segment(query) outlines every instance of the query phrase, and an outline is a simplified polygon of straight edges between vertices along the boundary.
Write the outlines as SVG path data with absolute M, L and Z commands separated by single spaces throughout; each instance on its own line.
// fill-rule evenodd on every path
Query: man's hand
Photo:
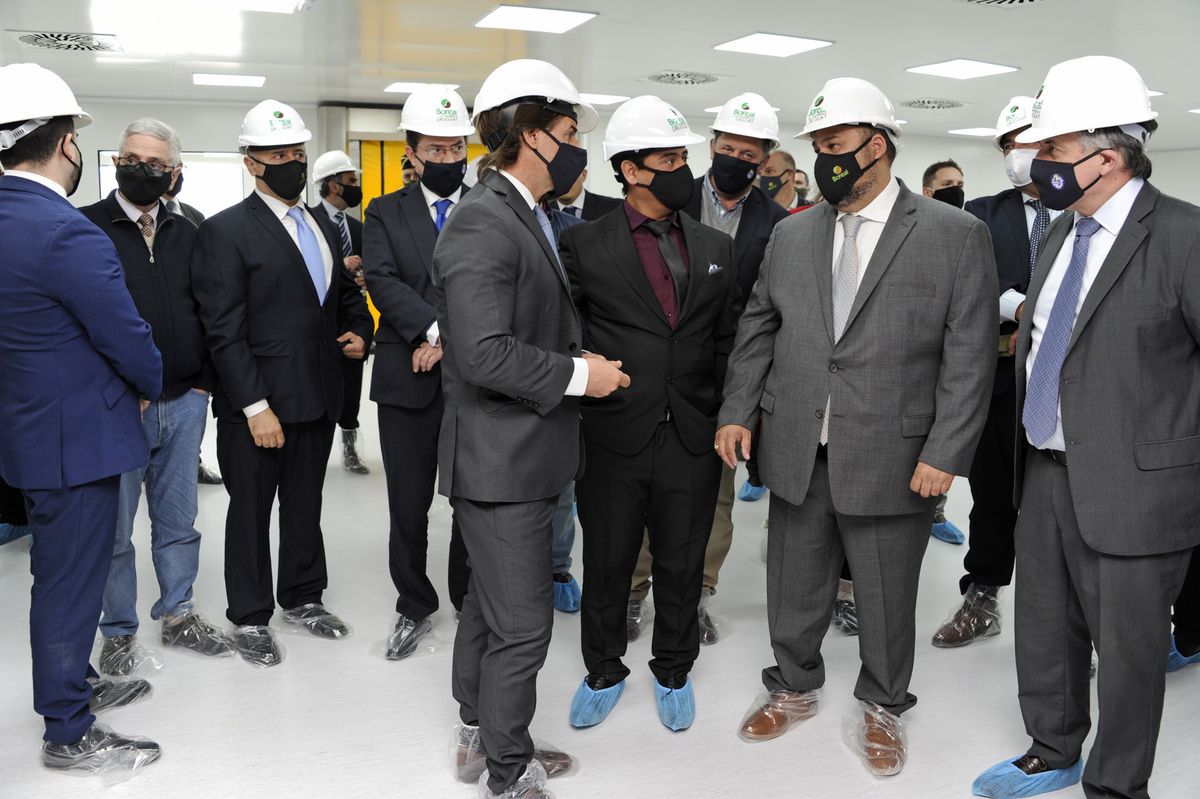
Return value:
M 954 475 L 937 469 L 919 461 L 910 482 L 910 488 L 913 492 L 918 493 L 924 498 L 940 496 L 947 493 L 954 479 Z
M 1024 302 L 1021 302 L 1017 307 L 1014 313 L 1014 317 L 1015 321 L 1019 322 L 1021 320 L 1023 312 Z
M 139 412 L 142 417 L 144 417 L 144 413 L 151 403 L 151 401 L 147 399 L 139 399 Z
M 365 356 L 366 348 L 365 341 L 359 336 L 352 332 L 346 332 L 337 339 L 338 342 L 348 342 L 342 351 L 347 358 L 362 360 Z
M 420 346 L 413 352 L 412 364 L 414 373 L 421 372 L 429 372 L 442 358 L 444 350 L 439 346 L 432 346 L 427 342 L 422 342 Z
M 735 469 L 738 461 L 737 452 L 739 445 L 744 459 L 749 460 L 751 456 L 752 431 L 739 425 L 726 425 L 718 429 L 716 435 L 715 450 L 724 463 L 731 469 Z
M 1015 355 L 1016 348 L 1018 336 L 1018 331 L 1013 331 L 1010 336 L 1008 344 L 1008 351 L 1010 355 Z
M 362 265 L 362 258 L 358 255 L 351 255 L 344 258 L 344 268 L 348 271 L 353 273 L 359 270 Z
M 269 408 L 248 418 L 248 425 L 256 446 L 267 448 L 279 448 L 284 445 L 285 439 L 280 422 L 272 410 Z
M 585 396 L 596 398 L 606 397 L 618 389 L 628 387 L 631 381 L 628 375 L 620 371 L 622 361 L 610 361 L 598 356 L 588 359 L 588 376 Z

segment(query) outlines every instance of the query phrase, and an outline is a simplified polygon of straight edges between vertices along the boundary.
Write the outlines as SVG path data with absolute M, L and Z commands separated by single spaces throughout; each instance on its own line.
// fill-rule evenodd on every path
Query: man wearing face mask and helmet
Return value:
M 318 637 L 337 639 L 350 633 L 346 624 L 322 605 L 327 573 L 320 521 L 323 484 L 335 426 L 343 408 L 342 358 L 363 359 L 374 327 L 359 289 L 346 269 L 339 267 L 341 239 L 326 215 L 308 213 L 302 201 L 307 172 L 305 143 L 313 136 L 293 108 L 273 100 L 264 100 L 246 114 L 239 139 L 247 171 L 255 178 L 255 190 L 242 202 L 206 220 L 200 228 L 193 263 L 193 282 L 219 383 L 212 402 L 217 420 L 217 454 L 229 499 L 226 527 L 225 570 L 229 620 L 236 626 L 234 641 L 242 657 L 259 668 L 277 665 L 283 657 L 269 625 L 277 594 L 286 622 L 302 627 Z M 280 504 L 278 587 L 273 593 L 269 540 L 271 508 L 277 492 Z
M 955 475 L 966 474 L 981 430 L 992 377 L 996 319 L 996 272 L 986 227 L 971 216 L 910 191 L 891 174 L 899 128 L 892 105 L 877 87 L 858 78 L 830 80 L 810 104 L 802 137 L 811 139 L 816 155 L 813 173 L 826 203 L 777 225 L 730 357 L 716 446 L 728 466 L 756 452 L 764 483 L 771 492 L 767 566 L 768 620 L 776 662 L 762 672 L 765 690 L 745 716 L 738 734 L 746 741 L 772 740 L 817 712 L 825 672 L 820 648 L 834 605 L 840 568 L 847 561 L 855 579 L 862 665 L 854 694 L 862 706 L 851 722 L 851 746 L 873 775 L 898 774 L 906 760 L 906 742 L 899 716 L 917 703 L 908 690 L 915 654 L 915 609 L 919 576 L 936 498 L 948 490 Z

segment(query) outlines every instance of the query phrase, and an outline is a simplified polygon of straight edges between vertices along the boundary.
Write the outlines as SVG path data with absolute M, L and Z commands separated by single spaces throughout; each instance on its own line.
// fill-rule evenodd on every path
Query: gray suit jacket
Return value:
M 441 364 L 446 404 L 439 443 L 439 489 L 442 494 L 480 502 L 526 502 L 559 495 L 577 475 L 581 462 L 579 398 L 563 396 L 574 372 L 572 358 L 581 355 L 582 327 L 557 257 L 531 210 L 512 184 L 497 172 L 486 172 L 475 189 L 465 196 L 439 236 L 433 255 L 434 305 L 445 352 Z
M 1077 318 L 1061 373 L 1060 398 L 1071 492 L 1081 534 L 1089 546 L 1105 554 L 1131 556 L 1172 552 L 1200 545 L 1200 311 L 1200 208 L 1164 195 L 1147 182 L 1138 195 L 1128 217 L 1086 297 Z M 1018 399 L 1015 500 L 1019 506 L 1028 447 L 1022 417 L 1033 312 L 1051 264 L 1068 241 L 1075 214 L 1062 214 L 1049 229 L 1026 300 L 1015 359 Z
M 912 193 L 901 183 L 901 192 L 865 272 L 841 340 L 834 344 L 832 300 L 833 241 L 836 210 L 827 203 L 783 220 L 775 228 L 730 357 L 720 425 L 735 424 L 757 430 L 754 443 L 762 479 L 775 495 L 795 505 L 805 498 L 817 451 L 827 398 L 831 398 L 828 458 L 834 505 L 839 512 L 857 515 L 891 515 L 929 511 L 933 504 L 909 489 L 918 460 L 952 474 L 967 475 L 984 422 L 994 373 L 997 280 L 992 246 L 986 225 L 965 212 Z

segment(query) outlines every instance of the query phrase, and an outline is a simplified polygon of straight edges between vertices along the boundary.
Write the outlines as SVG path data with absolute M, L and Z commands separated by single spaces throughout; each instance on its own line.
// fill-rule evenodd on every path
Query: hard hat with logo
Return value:
M 402 109 L 400 130 L 432 136 L 457 137 L 471 135 L 474 131 L 465 103 L 459 94 L 449 86 L 435 84 L 420 88 L 409 96 Z
M 598 125 L 598 116 L 594 108 L 582 99 L 576 87 L 561 70 L 545 61 L 533 59 L 517 59 L 498 66 L 484 81 L 472 107 L 472 122 L 476 122 L 480 114 L 491 109 L 511 107 L 514 112 L 518 100 L 541 104 L 544 108 L 575 119 L 579 133 L 587 133 Z M 485 142 L 489 150 L 497 148 L 501 141 Z M 505 122 L 511 122 L 510 116 Z
M 814 132 L 841 125 L 868 125 L 886 130 L 896 139 L 902 134 L 896 119 L 893 105 L 878 87 L 867 81 L 856 78 L 835 78 L 829 80 L 813 100 L 807 113 L 805 127 L 795 138 L 810 138 Z
M 996 134 L 993 141 L 998 150 L 1002 148 L 1002 141 L 1005 136 L 1013 131 L 1017 131 L 1030 125 L 1032 121 L 1032 107 L 1034 103 L 1034 98 L 1026 96 L 1014 96 L 1009 101 L 999 115 L 996 125 Z
M 603 144 L 604 158 L 609 159 L 623 152 L 635 152 L 643 150 L 680 147 L 705 142 L 704 137 L 691 131 L 686 119 L 677 109 L 656 96 L 642 95 L 626 101 L 614 111 L 606 128 Z
M 1137 70 L 1125 61 L 1110 56 L 1088 56 L 1062 62 L 1051 67 L 1032 106 L 1031 127 L 1016 137 L 1018 142 L 1029 143 L 1069 133 L 1117 127 L 1145 143 L 1150 133 L 1139 124 L 1156 118 L 1158 114 L 1151 109 L 1148 89 Z
M 334 150 L 323 154 L 315 160 L 312 170 L 311 179 L 315 184 L 325 178 L 348 172 L 361 173 L 360 169 L 355 166 L 348 155 L 344 151 Z
M 0 124 L 19 122 L 27 123 L 0 133 L 0 150 L 9 149 L 18 140 L 58 116 L 74 116 L 76 128 L 82 128 L 92 123 L 91 117 L 81 109 L 72 91 L 63 79 L 50 70 L 34 63 L 16 63 L 0 67 Z
M 720 132 L 767 140 L 772 148 L 779 147 L 779 125 L 776 112 L 762 96 L 755 93 L 749 92 L 738 95 L 726 102 L 718 113 L 710 129 L 715 132 Z
M 312 138 L 312 132 L 308 130 L 300 116 L 291 106 L 272 99 L 261 101 L 245 115 L 238 140 L 238 144 L 243 147 L 276 147 L 307 142 Z

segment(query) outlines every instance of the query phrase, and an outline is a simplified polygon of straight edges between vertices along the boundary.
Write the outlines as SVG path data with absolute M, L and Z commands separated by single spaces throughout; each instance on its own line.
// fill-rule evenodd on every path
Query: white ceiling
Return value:
M 81 97 L 129 100 L 214 101 L 248 106 L 267 96 L 296 104 L 341 103 L 399 104 L 404 96 L 383 93 L 384 85 L 401 80 L 457 83 L 469 104 L 487 72 L 499 63 L 516 57 L 538 57 L 557 63 L 586 92 L 629 95 L 657 92 L 698 122 L 709 117 L 703 110 L 743 91 L 757 91 L 778 107 L 786 128 L 798 128 L 810 100 L 828 77 L 859 76 L 876 82 L 895 103 L 922 96 L 966 102 L 962 109 L 940 112 L 898 109 L 912 135 L 943 136 L 951 129 L 991 125 L 1010 95 L 1036 93 L 1047 68 L 1059 60 L 1089 54 L 1112 54 L 1134 63 L 1152 88 L 1167 93 L 1153 100 L 1162 127 L 1153 145 L 1160 150 L 1194 148 L 1200 138 L 1200 99 L 1200 1 L 1190 0 L 1035 0 L 1009 6 L 982 5 L 964 0 L 752 0 L 744 5 L 728 0 L 535 0 L 528 5 L 597 12 L 599 16 L 563 36 L 475 29 L 472 25 L 497 4 L 489 0 L 313 0 L 311 9 L 292 15 L 245 13 L 222 18 L 206 0 L 4 0 L 0 5 L 0 62 L 36 61 L 59 72 Z M 128 63 L 105 63 L 95 55 L 28 49 L 11 31 L 116 33 L 126 45 Z M 833 40 L 833 46 L 783 59 L 714 51 L 712 46 L 757 31 Z M 904 68 L 964 56 L 1019 67 L 1018 72 L 966 81 L 910 74 Z M 194 87 L 190 78 L 193 71 L 252 73 L 268 77 L 263 89 Z M 684 88 L 646 82 L 645 75 L 665 69 L 695 70 L 722 76 L 717 83 Z

